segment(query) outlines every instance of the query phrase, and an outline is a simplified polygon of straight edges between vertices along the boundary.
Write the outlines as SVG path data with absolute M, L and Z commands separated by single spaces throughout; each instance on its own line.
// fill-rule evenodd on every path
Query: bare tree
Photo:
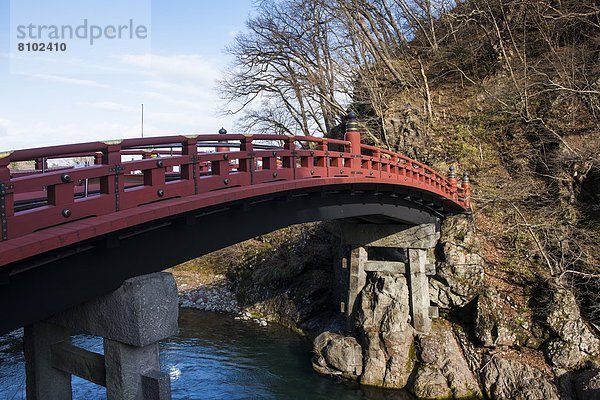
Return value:
M 329 26 L 331 18 L 319 2 L 307 0 L 280 1 L 265 0 L 258 3 L 258 16 L 247 22 L 248 32 L 237 36 L 235 44 L 227 50 L 234 56 L 235 62 L 227 77 L 221 83 L 231 114 L 246 110 L 246 114 L 242 120 L 245 128 L 262 126 L 263 130 L 291 122 L 305 135 L 311 135 L 314 131 L 329 132 L 339 121 L 339 117 L 344 111 L 337 88 L 338 65 L 334 60 L 337 44 Z M 282 120 L 283 114 L 271 112 L 278 107 L 285 109 L 289 115 Z M 288 126 L 288 131 L 295 131 L 294 127 Z

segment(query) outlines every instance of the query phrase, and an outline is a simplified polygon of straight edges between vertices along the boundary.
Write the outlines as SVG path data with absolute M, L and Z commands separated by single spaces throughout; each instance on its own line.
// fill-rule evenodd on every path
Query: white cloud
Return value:
M 93 80 L 73 78 L 64 76 L 51 75 L 47 74 L 33 74 L 27 76 L 29 77 L 37 79 L 70 84 L 76 85 L 93 87 L 100 88 L 109 88 L 109 85 L 103 84 Z
M 153 54 L 131 55 L 123 56 L 119 59 L 123 66 L 134 69 L 137 75 L 141 75 L 150 78 L 139 82 L 142 88 L 141 92 L 135 92 L 142 96 L 143 102 L 148 104 L 148 114 L 159 112 L 169 115 L 177 115 L 180 121 L 172 120 L 178 126 L 182 126 L 181 120 L 199 123 L 199 116 L 204 121 L 212 126 L 215 118 L 218 98 L 215 91 L 216 82 L 221 76 L 218 66 L 208 59 L 198 55 L 182 54 L 169 56 Z

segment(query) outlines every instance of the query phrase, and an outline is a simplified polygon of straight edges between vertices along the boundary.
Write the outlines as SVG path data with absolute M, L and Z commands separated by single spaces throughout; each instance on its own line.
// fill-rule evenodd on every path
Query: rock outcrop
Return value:
M 357 324 L 364 350 L 364 371 L 360 380 L 361 384 L 391 388 L 403 388 L 406 384 L 414 366 L 415 357 L 413 328 L 409 324 L 408 287 L 404 276 L 393 276 L 387 273 L 373 273 L 361 293 L 360 305 Z
M 467 399 L 480 398 L 481 394 L 477 379 L 471 371 L 449 323 L 438 319 L 433 325 L 429 335 L 419 335 L 417 339 L 419 344 L 418 365 L 415 376 L 410 386 L 410 390 L 420 399 L 439 399 L 444 398 Z
M 437 264 L 437 275 L 430 280 L 430 295 L 432 300 L 442 308 L 462 307 L 471 301 L 481 292 L 484 273 L 484 261 L 479 252 L 479 244 L 473 232 L 467 217 L 463 215 L 458 215 L 446 219 L 442 225 L 441 237 L 439 242 L 443 253 L 443 260 Z
M 252 304 L 242 308 L 251 315 L 260 316 L 271 322 L 293 329 L 300 329 L 306 332 L 317 332 L 324 329 L 332 330 L 327 323 L 334 323 L 330 308 L 331 300 L 331 287 L 330 283 L 333 278 L 330 274 L 322 270 L 308 270 L 298 276 L 294 282 L 286 289 L 271 292 L 262 288 L 250 296 L 253 300 Z
M 544 375 L 541 371 L 517 361 L 503 358 L 498 355 L 491 355 L 484 358 L 481 373 L 481 378 L 484 390 L 487 397 L 494 400 L 559 400 L 559 396 L 556 388 Z
M 358 295 L 355 325 L 355 338 L 327 332 L 315 339 L 314 369 L 321 373 L 356 380 L 363 385 L 397 389 L 405 388 L 420 399 L 559 400 L 559 392 L 555 382 L 559 383 L 566 400 L 583 400 L 600 399 L 600 371 L 598 364 L 600 353 L 600 341 L 582 319 L 573 293 L 559 285 L 548 290 L 549 300 L 539 305 L 531 299 L 530 294 L 507 279 L 489 275 L 484 286 L 483 258 L 478 254 L 479 246 L 466 216 L 448 217 L 443 224 L 441 238 L 434 254 L 430 250 L 428 258 L 437 257 L 435 276 L 432 267 L 428 268 L 430 301 L 441 309 L 441 317 L 433 318 L 430 332 L 419 333 L 412 327 L 409 282 L 412 275 L 400 272 L 382 272 L 376 269 L 366 270 L 366 283 Z M 545 350 L 546 358 L 555 368 L 545 365 L 541 349 Z M 375 251 L 368 257 L 383 257 L 383 253 Z M 397 257 L 403 263 L 410 265 L 411 261 Z M 430 308 L 433 316 L 439 309 Z
M 314 340 L 313 349 L 315 355 L 313 358 L 313 367 L 317 372 L 328 375 L 340 376 L 347 379 L 356 380 L 362 374 L 363 366 L 363 358 L 362 349 L 360 345 L 354 337 L 345 337 L 336 333 L 324 332 Z
M 509 296 L 505 297 L 500 295 L 493 287 L 485 288 L 478 297 L 475 309 L 474 324 L 474 332 L 476 337 L 484 347 L 509 346 L 519 346 L 537 349 L 542 345 L 542 339 L 533 333 L 530 329 L 533 325 L 530 314 L 525 311 L 527 311 L 526 304 L 517 305 Z
M 498 295 L 492 290 L 487 290 L 478 297 L 475 315 L 475 335 L 485 347 L 498 346 L 512 346 L 516 340 L 516 336 L 509 326 L 510 320 L 503 318 L 501 306 L 502 302 Z
M 590 329 L 582 320 L 579 309 L 574 296 L 572 292 L 562 287 L 556 287 L 551 291 L 552 298 L 549 304 L 549 308 L 546 320 L 550 328 L 556 337 L 548 341 L 546 348 L 546 353 L 551 363 L 559 368 L 570 369 L 581 368 L 589 360 L 597 359 L 600 354 L 600 340 L 592 333 Z

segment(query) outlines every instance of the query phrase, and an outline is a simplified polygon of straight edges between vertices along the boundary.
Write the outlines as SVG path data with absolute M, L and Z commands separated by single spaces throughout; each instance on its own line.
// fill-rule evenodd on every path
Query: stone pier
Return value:
M 158 342 L 178 333 L 178 297 L 175 282 L 170 273 L 157 273 L 129 279 L 116 291 L 75 307 L 45 321 L 39 322 L 25 328 L 24 345 L 26 364 L 26 391 L 28 400 L 71 400 L 71 376 L 75 375 L 107 388 L 107 400 L 166 400 L 171 398 L 169 375 L 160 371 Z M 81 333 L 104 337 L 104 355 L 73 346 L 70 342 L 71 335 Z
M 341 228 L 341 257 L 336 258 L 337 268 L 343 271 L 337 274 L 346 285 L 346 299 L 340 299 L 340 311 L 346 313 L 349 331 L 353 329 L 357 308 L 357 298 L 367 282 L 367 274 L 371 272 L 383 272 L 393 274 L 404 274 L 409 282 L 411 318 L 413 326 L 417 332 L 428 333 L 431 328 L 431 316 L 437 316 L 437 309 L 430 306 L 428 275 L 435 275 L 435 266 L 433 258 L 433 251 L 439 238 L 439 232 L 434 224 L 426 224 L 417 226 L 364 224 L 344 224 Z

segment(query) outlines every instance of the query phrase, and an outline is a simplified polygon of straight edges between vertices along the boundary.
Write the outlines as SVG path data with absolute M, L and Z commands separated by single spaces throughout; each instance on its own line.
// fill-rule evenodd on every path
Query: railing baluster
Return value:
M 124 190 L 123 170 L 121 156 L 121 141 L 116 141 L 114 142 L 103 142 L 106 146 L 102 152 L 102 164 L 108 166 L 110 175 L 101 177 L 100 180 L 100 190 L 102 194 L 114 195 L 115 212 L 121 210 L 121 197 Z
M 192 181 L 193 187 L 193 194 L 198 194 L 198 179 L 199 173 L 197 160 L 198 152 L 197 146 L 198 140 L 197 136 L 192 137 L 187 137 L 185 141 L 182 144 L 182 155 L 186 155 L 190 157 L 190 164 L 180 165 L 180 175 L 182 180 Z
M 3 242 L 9 239 L 9 222 L 14 215 L 14 198 L 13 187 L 10 182 L 10 172 L 9 168 L 10 162 L 10 153 L 0 154 L 0 238 Z
M 463 192 L 465 206 L 470 209 L 470 190 L 471 186 L 468 172 L 464 172 L 462 177 L 461 188 Z

